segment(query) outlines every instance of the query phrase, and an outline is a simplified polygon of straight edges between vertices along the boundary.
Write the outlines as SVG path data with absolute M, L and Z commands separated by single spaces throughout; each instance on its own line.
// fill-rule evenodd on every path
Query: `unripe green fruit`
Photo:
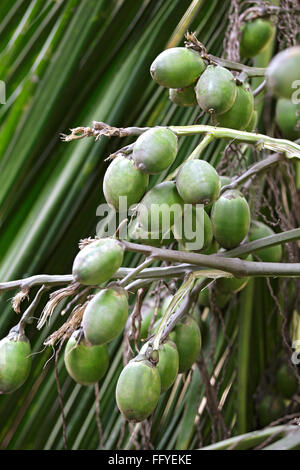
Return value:
M 86 308 L 83 317 L 82 324 L 85 337 L 92 345 L 101 345 L 110 341 L 120 334 L 126 324 L 128 313 L 128 307 L 127 294 L 125 290 L 120 288 L 102 289 L 98 294 L 95 295 Z
M 20 336 L 17 332 L 10 332 L 8 335 L 0 341 L 0 394 L 6 394 L 14 392 L 22 386 L 26 380 L 29 374 L 31 366 L 31 356 L 30 358 L 31 349 L 29 341 L 25 335 Z
M 74 260 L 72 269 L 74 280 L 84 285 L 97 285 L 110 279 L 119 268 L 121 266 L 123 259 L 123 248 L 117 240 L 110 238 L 104 238 L 91 243 L 82 249 L 77 255 Z
M 283 364 L 278 370 L 276 374 L 276 384 L 277 388 L 280 393 L 284 398 L 289 399 L 297 392 L 299 386 L 298 381 L 294 373 L 287 364 Z
M 254 20 L 246 22 L 242 27 L 241 31 L 240 52 L 241 56 L 248 58 L 254 57 L 263 51 L 267 46 L 273 35 L 274 29 L 274 25 L 269 21 L 258 18 Z
M 183 246 L 182 248 L 186 250 L 199 251 L 199 250 L 204 251 L 210 247 L 213 237 L 212 225 L 209 216 L 203 208 L 190 207 L 184 207 L 184 214 L 182 219 L 178 219 L 175 223 L 173 229 L 175 237 Z M 202 241 L 201 245 L 198 244 Z
M 120 202 L 120 197 L 126 197 L 127 208 L 139 202 L 146 190 L 149 182 L 149 177 L 136 168 L 135 167 L 133 161 L 121 156 L 117 156 L 109 166 L 105 174 L 103 182 L 103 190 L 107 203 L 118 211 Z
M 196 321 L 191 316 L 187 316 L 182 322 L 178 323 L 173 331 L 170 335 L 171 340 L 176 344 L 179 356 L 179 373 L 183 373 L 190 369 L 193 364 L 195 363 L 199 356 L 201 348 L 201 335 L 199 327 Z
M 254 102 L 252 93 L 249 86 L 242 85 L 237 87 L 237 91 L 236 98 L 231 108 L 225 113 L 216 115 L 214 119 L 218 127 L 228 128 L 240 130 L 244 130 L 248 126 L 251 119 L 254 107 Z
M 257 409 L 258 419 L 260 426 L 264 427 L 273 422 L 284 416 L 285 411 L 285 407 L 283 399 L 281 396 L 266 395 L 259 404 Z
M 271 61 L 267 68 L 265 75 L 269 91 L 275 96 L 279 98 L 286 98 L 290 99 L 298 86 L 295 82 L 300 79 L 300 46 L 295 46 L 284 50 L 277 54 Z
M 177 105 L 186 107 L 195 106 L 197 105 L 197 101 L 194 86 L 190 86 L 190 87 L 174 89 L 170 89 L 169 92 L 169 97 L 172 102 Z
M 248 233 L 250 225 L 250 210 L 247 202 L 243 195 L 237 190 L 228 190 L 223 193 L 218 200 L 214 203 L 211 214 L 211 221 L 212 221 L 214 237 L 223 248 L 230 249 L 238 246 Z
M 190 160 L 185 162 L 178 172 L 176 180 L 176 186 L 179 194 L 184 202 L 194 204 L 202 204 L 206 205 L 216 200 L 219 196 L 221 185 L 219 176 L 214 167 L 204 160 Z
M 138 207 L 138 214 L 137 218 L 143 229 L 152 233 L 159 234 L 169 233 L 170 228 L 174 225 L 175 218 L 178 216 L 182 216 L 183 201 L 177 191 L 175 182 L 167 181 L 157 185 L 148 192 L 144 197 Z
M 77 330 L 72 334 L 67 343 L 64 355 L 64 360 L 66 368 L 69 374 L 76 382 L 86 386 L 97 383 L 105 374 L 108 368 L 109 362 L 109 358 L 106 345 L 96 346 L 91 345 L 84 339 L 79 339 L 79 331 Z
M 215 66 L 209 65 L 198 80 L 195 88 L 197 100 L 200 107 L 207 112 L 221 114 L 227 112 L 232 106 L 236 98 L 237 91 L 237 87 L 232 73 L 225 68 L 220 66 Z
M 161 393 L 162 393 L 171 387 L 175 380 L 178 374 L 179 362 L 179 357 L 176 345 L 173 341 L 169 340 L 162 344 L 161 344 L 158 351 L 159 355 L 159 360 L 156 366 L 159 372 L 161 381 Z M 140 354 L 146 354 L 148 343 L 145 344 L 140 351 Z
M 176 157 L 178 140 L 175 134 L 167 128 L 152 128 L 140 135 L 136 141 L 133 150 L 133 155 L 132 157 L 137 167 L 143 172 L 147 174 L 154 174 L 162 172 L 170 166 L 174 161 Z
M 283 137 L 292 140 L 296 140 L 300 138 L 300 105 L 292 102 L 291 100 L 282 98 L 277 101 L 276 108 L 276 121 L 282 133 Z
M 282 257 L 282 247 L 281 244 L 270 247 L 263 248 L 253 253 L 256 255 L 264 262 L 279 262 Z M 252 221 L 250 231 L 248 237 L 249 241 L 252 241 L 269 236 L 274 235 L 275 232 L 269 227 L 263 223 L 256 221 Z
M 153 79 L 163 87 L 172 88 L 183 88 L 191 86 L 205 69 L 205 64 L 204 62 L 198 53 L 190 49 L 183 47 L 174 47 L 176 48 L 171 48 L 164 51 L 157 56 L 150 68 L 150 72 Z
M 136 422 L 140 422 L 146 419 L 154 410 L 158 402 L 161 391 L 161 382 L 160 375 L 157 368 L 149 361 L 145 357 L 141 355 L 129 362 L 122 371 L 117 382 L 116 393 L 116 399 L 118 407 L 124 417 L 128 420 Z

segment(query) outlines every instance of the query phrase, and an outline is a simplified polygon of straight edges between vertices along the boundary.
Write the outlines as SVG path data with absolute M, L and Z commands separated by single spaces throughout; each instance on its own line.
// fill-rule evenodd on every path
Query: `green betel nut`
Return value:
M 191 316 L 187 316 L 182 322 L 178 323 L 173 331 L 170 336 L 171 340 L 176 344 L 179 356 L 179 373 L 183 373 L 190 369 L 193 364 L 195 363 L 199 356 L 201 348 L 201 335 L 199 327 L 197 323 Z
M 75 281 L 85 285 L 97 285 L 110 279 L 121 266 L 123 259 L 123 249 L 121 245 L 117 240 L 110 238 L 104 238 L 91 243 L 82 249 L 75 258 L 73 265 L 73 276 Z
M 248 58 L 254 57 L 263 51 L 268 45 L 270 41 L 273 36 L 274 30 L 274 25 L 268 20 L 258 18 L 252 21 L 248 21 L 242 26 L 241 31 L 240 52 L 241 56 Z
M 176 180 L 176 186 L 179 194 L 185 203 L 198 204 L 202 204 L 206 205 L 216 200 L 219 195 L 221 187 L 220 179 L 218 174 L 214 167 L 204 160 L 191 160 L 186 162 L 185 162 L 179 171 Z
M 64 360 L 66 368 L 70 376 L 78 383 L 87 386 L 97 383 L 105 374 L 107 371 L 109 363 L 109 358 L 106 345 L 96 346 L 91 345 L 84 339 L 78 339 L 78 331 L 75 331 L 69 339 L 67 343 L 64 355 Z
M 137 219 L 143 229 L 154 234 L 160 234 L 169 233 L 170 228 L 172 227 L 177 216 L 182 216 L 183 201 L 177 191 L 175 182 L 167 181 L 157 185 L 146 194 L 138 206 L 138 214 Z
M 233 105 L 236 98 L 237 91 L 237 87 L 232 73 L 223 67 L 209 65 L 201 76 L 198 81 L 195 88 L 197 100 L 199 105 L 204 111 L 214 113 L 222 114 L 229 110 Z
M 161 393 L 162 393 L 171 387 L 175 380 L 178 374 L 179 364 L 179 357 L 176 345 L 173 341 L 169 340 L 160 345 L 158 352 L 160 357 L 156 366 L 159 372 L 161 381 Z M 145 343 L 140 352 L 140 354 L 145 354 L 148 347 L 148 343 Z
M 25 335 L 21 336 L 16 333 L 11 333 L 0 341 L 0 394 L 6 394 L 14 392 L 22 386 L 26 380 L 29 374 L 31 366 L 31 349 L 29 341 Z
M 211 218 L 214 236 L 217 241 L 223 248 L 230 249 L 236 247 L 244 239 L 248 232 L 250 227 L 250 210 L 247 202 L 243 195 L 237 190 L 229 190 L 224 192 L 212 207 Z
M 300 46 L 296 46 L 284 50 L 277 54 L 271 61 L 266 70 L 266 75 L 267 87 L 272 94 L 279 98 L 286 98 L 290 99 L 298 87 L 297 82 L 300 78 Z
M 150 68 L 150 72 L 153 79 L 163 87 L 172 88 L 183 88 L 188 87 L 193 84 L 205 69 L 205 63 L 197 52 L 191 50 L 183 47 L 174 47 L 176 48 L 171 48 L 164 51 L 157 56 Z
M 85 337 L 92 345 L 102 345 L 112 340 L 121 333 L 126 324 L 128 313 L 128 305 L 126 290 L 109 288 L 110 289 L 104 289 L 94 296 L 92 300 L 88 303 L 83 316 L 82 324 Z
M 176 135 L 168 129 L 164 128 L 154 128 L 148 130 L 138 137 L 134 146 L 133 153 L 133 159 L 138 169 L 147 174 L 154 174 L 159 173 L 168 168 L 175 160 L 177 152 L 177 145 L 178 143 Z
M 275 115 L 276 122 L 279 128 L 282 133 L 283 137 L 291 140 L 295 140 L 300 138 L 300 104 L 294 103 L 290 100 L 285 98 L 282 98 L 277 101 L 276 108 L 276 117 Z
M 133 205 L 137 204 L 143 196 L 147 188 L 149 180 L 148 176 L 135 167 L 134 162 L 122 156 L 117 156 L 109 166 L 105 174 L 103 182 L 103 190 L 105 198 L 108 204 L 113 207 L 118 211 L 120 207 L 120 197 L 126 198 L 125 202 L 128 209 Z
M 254 101 L 253 96 L 251 90 L 248 86 L 242 85 L 237 87 L 237 91 L 236 98 L 233 104 L 230 109 L 226 112 L 222 114 L 218 114 L 213 118 L 218 126 L 221 127 L 242 130 L 246 129 L 249 124 L 252 117 L 253 112 L 254 108 Z
M 122 371 L 119 377 L 116 389 L 116 399 L 118 407 L 124 417 L 128 420 L 136 422 L 140 422 L 146 419 L 154 410 L 157 404 L 161 391 L 161 382 L 160 375 L 157 368 L 147 360 L 131 360 Z

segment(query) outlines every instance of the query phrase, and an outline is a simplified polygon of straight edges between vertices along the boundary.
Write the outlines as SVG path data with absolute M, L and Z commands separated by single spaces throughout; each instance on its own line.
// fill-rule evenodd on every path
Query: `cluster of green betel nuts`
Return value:
M 221 191 L 221 187 L 230 183 L 230 178 L 218 175 L 215 169 L 205 160 L 191 159 L 181 164 L 175 180 L 162 182 L 146 192 L 150 175 L 165 171 L 175 160 L 177 153 L 177 136 L 167 128 L 157 127 L 146 131 L 137 138 L 131 156 L 120 155 L 113 159 L 104 177 L 103 190 L 108 204 L 118 211 L 120 196 L 126 197 L 128 206 L 135 206 L 135 215 L 128 227 L 128 239 L 140 243 L 158 246 L 172 244 L 182 250 L 189 250 L 189 243 L 180 227 L 186 215 L 185 208 L 187 204 L 192 206 L 192 222 L 202 217 L 203 243 L 196 251 L 209 254 L 221 249 L 230 249 L 236 247 L 247 237 L 251 241 L 273 234 L 273 230 L 260 221 L 251 221 L 248 203 L 242 193 L 235 189 Z M 125 327 L 128 317 L 128 292 L 117 283 L 102 288 L 102 283 L 107 283 L 121 266 L 123 259 L 123 244 L 114 238 L 97 239 L 82 248 L 74 260 L 73 269 L 73 280 L 83 285 L 101 288 L 89 302 L 84 312 L 81 327 L 72 334 L 66 345 L 64 359 L 69 374 L 77 382 L 84 385 L 96 384 L 105 374 L 109 363 L 107 344 L 119 336 Z M 198 53 L 186 48 L 173 48 L 165 51 L 156 58 L 151 67 L 151 74 L 158 83 L 171 89 L 170 93 L 171 99 L 185 105 L 189 102 L 199 103 L 202 108 L 214 115 L 218 124 L 226 127 L 252 130 L 254 125 L 253 97 L 249 85 L 237 85 L 232 73 L 223 67 L 206 64 Z M 201 345 L 201 336 L 198 321 L 189 314 L 178 323 L 168 337 L 160 346 L 158 351 L 153 350 L 150 342 L 140 343 L 140 353 L 125 366 L 119 378 L 116 390 L 116 399 L 119 408 L 127 420 L 142 421 L 154 411 L 161 393 L 170 388 L 179 373 L 183 373 L 190 369 L 199 356 Z M 31 362 L 29 341 L 20 329 L 14 327 L 6 338 L 0 340 L 0 393 L 10 393 L 18 389 L 28 377 Z M 299 73 L 300 47 L 294 47 L 277 55 L 268 66 L 266 77 L 269 89 L 279 98 L 290 99 L 291 83 Z M 219 307 L 224 306 L 232 294 L 242 289 L 249 279 L 221 278 L 215 282 L 217 293 L 216 302 Z M 151 302 L 142 309 L 142 318 L 139 340 L 146 340 L 157 331 L 166 305 L 161 306 L 151 331 L 149 331 L 155 308 Z M 255 255 L 264 262 L 279 262 L 282 255 L 281 245 L 258 250 Z M 175 206 L 182 209 L 179 218 L 171 211 L 169 231 L 163 233 L 164 212 Z M 199 305 L 209 305 L 209 294 L 206 288 L 200 295 Z M 199 204 L 203 206 L 199 212 L 194 208 Z

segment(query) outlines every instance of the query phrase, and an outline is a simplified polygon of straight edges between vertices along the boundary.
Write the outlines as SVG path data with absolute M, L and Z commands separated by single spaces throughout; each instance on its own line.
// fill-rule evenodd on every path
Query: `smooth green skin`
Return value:
M 285 407 L 284 402 L 282 397 L 278 396 L 266 395 L 259 404 L 257 410 L 258 420 L 261 427 L 265 427 L 272 422 L 284 416 L 285 411 Z
M 0 341 L 0 394 L 6 394 L 14 392 L 22 386 L 26 380 L 29 374 L 31 366 L 31 359 L 30 355 L 31 351 L 30 343 L 26 337 L 22 336 L 22 339 L 18 340 L 16 335 L 9 335 Z
M 109 238 L 105 238 L 96 241 L 88 245 L 81 250 L 74 259 L 72 272 L 75 281 L 85 285 L 97 285 L 110 279 L 119 268 L 121 266 L 123 259 L 123 249 L 116 239 Z
M 139 221 L 136 219 L 132 220 L 128 226 L 128 233 L 129 239 L 134 241 L 135 243 L 139 243 L 157 247 L 162 247 L 160 246 L 168 245 L 174 241 L 174 236 L 172 230 L 168 230 L 168 232 L 163 235 L 157 233 L 153 233 L 147 232 L 139 225 Z
M 226 294 L 219 292 L 217 292 L 215 298 L 214 297 L 214 302 L 218 308 L 222 309 L 227 304 L 231 297 L 231 294 Z M 206 288 L 200 293 L 198 301 L 200 306 L 209 307 L 210 307 L 210 301 L 209 290 L 210 289 Z
M 108 204 L 113 207 L 118 211 L 119 209 L 119 198 L 122 196 L 127 198 L 127 207 L 137 204 L 143 196 L 147 188 L 149 181 L 149 177 L 134 166 L 133 161 L 121 156 L 117 156 L 109 166 L 105 174 L 103 182 L 103 190 L 105 198 Z
M 183 246 L 182 247 L 184 250 L 201 251 L 201 252 L 207 250 L 211 245 L 213 239 L 213 235 L 212 224 L 208 215 L 204 209 L 200 209 L 201 215 L 197 218 L 201 217 L 201 219 L 197 222 L 201 226 L 200 230 L 204 230 L 203 237 L 203 246 L 199 248 L 189 247 L 189 244 L 196 242 L 196 236 L 192 239 L 188 239 L 185 235 L 184 230 L 184 221 L 187 214 L 185 212 L 182 220 L 175 222 L 173 229 L 175 237 Z M 192 207 L 192 228 L 193 232 L 196 230 L 197 216 L 196 208 Z M 202 210 L 203 212 L 203 216 L 204 228 L 201 223 L 202 221 Z M 181 225 L 183 222 L 183 226 L 178 226 L 180 222 Z
M 77 332 L 74 332 L 67 342 L 64 355 L 64 360 L 66 368 L 70 376 L 78 383 L 87 386 L 95 384 L 104 376 L 107 371 L 109 363 L 109 357 L 106 345 L 98 346 L 93 346 L 84 340 L 77 343 Z
M 282 245 L 276 245 L 271 247 L 260 249 L 253 254 L 256 255 L 264 262 L 280 262 L 282 255 Z M 252 241 L 272 235 L 275 233 L 272 229 L 265 224 L 254 220 L 251 224 L 249 235 L 248 237 L 249 241 Z
M 160 374 L 157 368 L 152 365 L 148 360 L 144 359 L 145 360 L 133 360 L 128 363 L 122 371 L 117 382 L 116 393 L 116 399 L 119 410 L 128 421 L 140 422 L 146 419 L 154 410 L 158 402 L 161 391 L 161 383 Z
M 216 200 L 219 196 L 221 185 L 220 178 L 214 167 L 204 160 L 190 160 L 183 164 L 176 177 L 176 186 L 179 194 L 185 203 L 198 204 L 202 204 L 206 205 Z
M 279 128 L 282 133 L 283 137 L 291 140 L 295 140 L 300 138 L 300 105 L 292 102 L 291 100 L 282 98 L 277 101 L 276 108 L 276 116 L 275 118 Z
M 249 277 L 237 278 L 233 277 L 235 278 L 223 278 L 217 279 L 216 283 L 218 291 L 223 294 L 229 294 L 227 293 L 235 294 L 242 290 L 247 284 L 250 278 Z M 252 261 L 253 259 L 252 255 L 250 255 L 246 257 L 247 262 L 248 261 Z
M 226 112 L 222 114 L 217 114 L 214 118 L 216 125 L 220 127 L 242 130 L 246 129 L 251 119 L 254 108 L 254 101 L 252 93 L 249 87 L 241 85 L 242 86 L 237 86 L 237 91 L 236 98 L 231 108 Z
M 160 128 L 153 128 L 148 130 L 139 136 L 134 145 L 132 157 L 136 165 L 143 173 L 150 174 L 157 174 L 167 169 L 174 161 L 176 157 L 178 145 L 178 140 L 176 135 L 168 129 Z
M 176 345 L 173 341 L 169 340 L 164 343 L 160 345 L 158 352 L 159 356 L 159 360 L 156 367 L 159 372 L 161 381 L 161 394 L 167 390 L 171 387 L 175 380 L 178 374 L 179 366 L 179 357 Z M 145 354 L 149 343 L 145 343 L 141 350 L 140 349 L 140 354 Z
M 197 100 L 200 107 L 206 112 L 221 114 L 227 112 L 232 106 L 236 98 L 237 91 L 237 87 L 232 73 L 225 68 L 220 66 L 209 65 L 198 80 L 195 88 Z
M 175 182 L 171 181 L 166 181 L 157 185 L 146 194 L 139 205 L 137 218 L 143 229 L 155 233 L 162 233 L 165 229 L 169 230 L 174 225 L 175 217 L 174 213 L 182 215 L 183 201 L 177 191 Z
M 290 369 L 286 364 L 283 364 L 278 370 L 276 374 L 276 386 L 277 388 L 280 393 L 284 398 L 289 399 L 297 392 L 298 388 L 298 381 L 296 377 Z
M 248 58 L 254 57 L 263 51 L 267 46 L 273 35 L 274 29 L 273 24 L 269 21 L 258 18 L 252 21 L 249 21 L 243 25 L 241 31 L 240 52 L 241 56 Z
M 258 118 L 258 114 L 256 110 L 253 110 L 253 112 L 249 123 L 245 129 L 245 131 L 250 132 L 252 132 L 256 127 Z
M 186 88 L 170 89 L 169 92 L 169 97 L 172 102 L 177 105 L 187 107 L 194 106 L 198 105 L 194 87 L 195 86 L 191 86 Z
M 197 52 L 191 50 L 184 47 L 174 47 L 176 48 L 171 48 L 164 51 L 157 56 L 150 68 L 150 72 L 153 79 L 162 86 L 165 87 L 175 89 L 188 87 L 193 84 L 205 69 L 205 63 Z
M 238 246 L 248 233 L 250 226 L 250 210 L 247 201 L 238 190 L 229 190 L 224 192 L 218 200 L 213 205 L 211 214 L 211 218 L 214 236 L 217 241 L 223 248 L 230 249 Z
M 195 319 L 188 315 L 183 321 L 177 324 L 174 330 L 170 335 L 170 339 L 176 344 L 179 356 L 179 367 L 178 372 L 181 373 L 185 372 L 190 369 L 193 364 L 195 363 L 199 356 L 201 348 L 201 335 L 199 327 Z
M 120 289 L 114 289 L 103 289 L 90 301 L 84 313 L 82 323 L 85 338 L 93 345 L 101 345 L 110 341 L 120 334 L 126 324 L 128 313 L 128 304 L 126 292 Z
M 267 83 L 268 90 L 275 96 L 279 98 L 286 98 L 290 99 L 298 87 L 299 89 L 299 84 L 296 88 L 292 88 L 293 82 L 300 79 L 300 46 L 296 46 L 284 50 L 277 54 L 272 60 L 268 66 L 265 76 Z M 297 92 L 297 98 L 299 98 L 299 94 Z

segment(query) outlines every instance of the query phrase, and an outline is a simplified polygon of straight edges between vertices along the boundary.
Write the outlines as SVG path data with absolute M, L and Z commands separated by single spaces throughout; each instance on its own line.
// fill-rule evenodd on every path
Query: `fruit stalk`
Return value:
M 187 126 L 161 126 L 159 127 L 167 128 L 173 132 L 178 136 L 188 136 L 200 134 L 210 134 L 209 141 L 213 138 L 218 139 L 224 138 L 252 144 L 258 147 L 285 154 L 289 158 L 300 158 L 300 146 L 294 142 L 284 139 L 279 139 L 270 137 L 263 134 L 259 134 L 227 128 L 217 127 L 206 125 L 191 125 Z M 63 137 L 64 141 L 69 142 L 75 139 L 92 136 L 97 139 L 104 135 L 108 137 L 116 136 L 121 137 L 134 136 L 138 136 L 150 129 L 149 127 L 141 128 L 137 127 L 119 128 L 112 127 L 104 123 L 94 121 L 92 128 L 86 128 L 80 127 L 72 130 L 71 134 Z
M 190 270 L 193 271 L 197 270 L 200 271 L 199 266 L 203 266 L 208 267 L 207 260 L 213 269 L 224 269 L 224 265 L 221 260 L 223 258 L 231 258 L 236 257 L 254 252 L 260 249 L 300 239 L 300 228 L 279 233 L 250 242 L 245 243 L 236 248 L 213 255 L 205 255 L 152 247 L 144 245 L 121 241 L 128 250 L 154 257 L 158 259 L 184 263 L 176 266 L 149 268 L 137 273 L 139 278 L 146 279 L 158 279 L 175 276 L 180 277 Z M 58 285 L 67 284 L 73 281 L 72 275 L 43 275 L 31 276 L 27 278 L 0 283 L 0 292 L 3 292 L 15 289 L 40 285 L 51 287 Z M 252 264 L 251 273 L 248 275 L 279 276 L 287 275 L 290 268 L 294 276 L 300 277 L 300 266 L 296 263 L 272 263 L 246 262 L 247 266 Z M 121 267 L 114 276 L 116 279 L 124 278 L 135 269 Z M 272 266 L 272 273 L 268 275 L 265 269 L 266 265 Z M 239 260 L 234 259 L 233 262 L 239 264 Z M 241 270 L 242 276 L 246 274 L 244 270 Z

